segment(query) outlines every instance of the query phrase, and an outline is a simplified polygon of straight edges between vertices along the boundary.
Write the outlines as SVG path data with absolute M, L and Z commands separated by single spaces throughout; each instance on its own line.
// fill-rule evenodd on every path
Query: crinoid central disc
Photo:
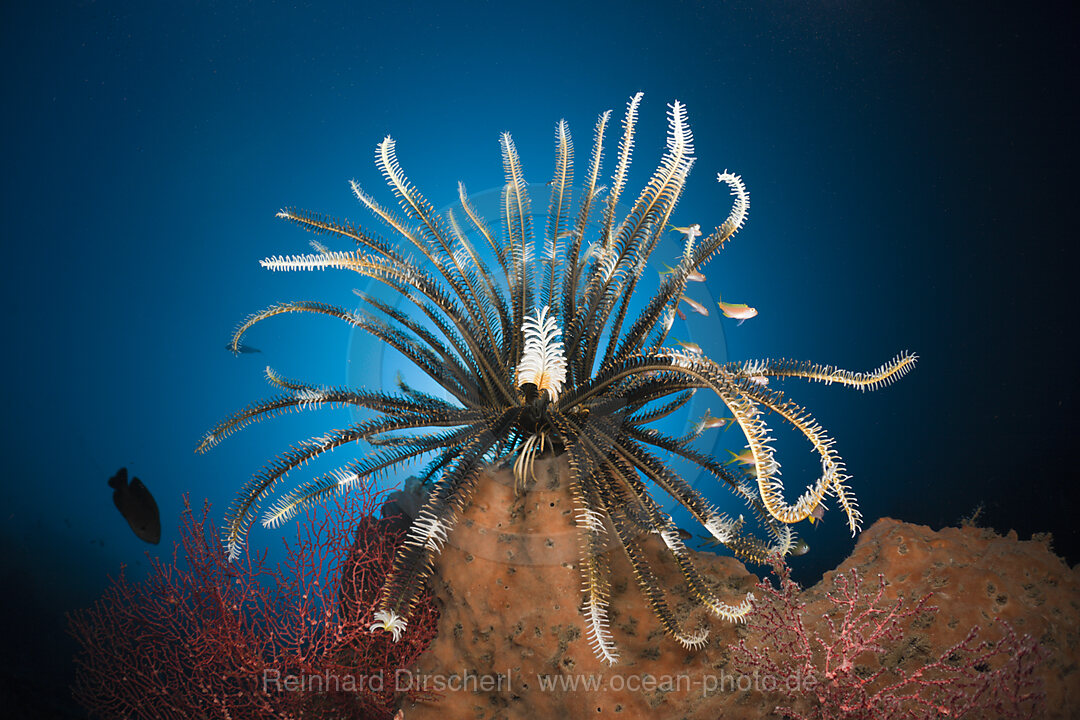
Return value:
M 401 383 L 444 399 L 450 398 L 428 375 L 389 346 L 361 328 L 352 328 L 346 354 L 346 379 L 349 387 L 371 387 L 394 393 Z M 729 359 L 728 340 L 718 312 L 707 318 L 692 314 L 685 318 L 676 317 L 670 334 L 674 341 L 700 348 L 704 355 L 722 363 Z M 654 293 L 683 251 L 681 234 L 669 232 L 663 235 L 651 257 L 637 293 L 641 300 L 630 305 L 636 313 L 643 302 Z M 669 435 L 677 438 L 690 433 L 699 421 L 710 414 L 721 414 L 718 403 L 706 393 L 699 393 L 681 408 L 654 426 Z M 474 227 L 467 222 L 467 214 L 461 200 L 442 206 L 438 214 L 444 217 L 452 215 L 459 220 L 462 233 L 468 238 L 481 260 L 490 267 L 497 267 L 496 257 Z M 425 322 L 423 315 L 399 293 L 392 291 L 378 280 L 361 278 L 356 292 L 370 295 L 419 322 Z M 530 221 L 536 233 L 541 234 L 547 221 L 552 187 L 545 183 L 528 183 L 526 187 L 531 200 Z M 479 216 L 493 224 L 500 218 L 502 186 L 468 194 L 468 201 Z M 722 503 L 730 500 L 724 490 L 715 490 L 712 478 L 695 466 L 672 458 L 673 469 L 683 474 L 688 483 Z M 728 437 L 715 430 L 705 434 L 699 442 L 702 448 L 714 457 L 725 457 Z M 710 283 L 694 283 L 694 293 L 704 305 L 715 309 L 717 299 L 712 294 Z M 406 466 L 383 481 L 387 488 L 397 487 L 423 463 Z M 691 522 L 680 514 L 678 503 L 659 494 L 664 510 L 675 515 L 680 522 Z M 600 216 L 596 215 L 586 224 L 586 234 L 591 237 L 599 231 Z M 354 421 L 372 416 L 372 412 L 353 406 L 349 411 Z M 631 208 L 620 202 L 616 207 L 616 216 L 624 216 Z M 503 278 L 496 272 L 492 278 L 508 292 Z M 364 308 L 364 302 L 357 301 L 355 309 Z M 600 341 L 605 345 L 609 338 L 605 335 Z M 574 188 L 577 197 L 581 188 Z

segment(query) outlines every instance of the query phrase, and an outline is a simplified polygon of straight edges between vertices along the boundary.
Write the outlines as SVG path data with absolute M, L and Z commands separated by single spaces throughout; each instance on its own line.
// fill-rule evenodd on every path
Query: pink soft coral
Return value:
M 889 604 L 884 598 L 887 581 L 880 575 L 876 591 L 861 592 L 861 578 L 855 569 L 834 578 L 834 591 L 826 596 L 834 606 L 819 625 L 805 615 L 798 585 L 791 580 L 789 568 L 776 558 L 773 565 L 780 582 L 779 590 L 765 580 L 748 623 L 750 635 L 758 644 L 750 648 L 744 639 L 735 651 L 737 664 L 779 690 L 787 689 L 789 704 L 775 708 L 783 716 L 800 720 L 861 719 L 873 720 L 951 718 L 1036 718 L 1043 700 L 1034 670 L 1044 653 L 1031 636 L 1018 637 L 1008 624 L 1000 620 L 1001 638 L 996 642 L 978 641 L 979 627 L 974 626 L 963 640 L 936 657 L 927 657 L 913 630 L 927 625 L 938 608 L 928 606 L 929 594 L 906 606 L 902 597 Z

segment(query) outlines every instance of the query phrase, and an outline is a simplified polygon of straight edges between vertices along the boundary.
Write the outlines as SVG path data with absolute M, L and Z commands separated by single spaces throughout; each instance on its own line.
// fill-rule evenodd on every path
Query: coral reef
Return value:
M 576 599 L 580 581 L 575 507 L 566 458 L 537 460 L 537 484 L 525 496 L 514 495 L 512 471 L 495 471 L 481 484 L 439 559 L 432 583 L 441 611 L 437 637 L 419 662 L 418 680 L 469 673 L 481 677 L 509 677 L 509 685 L 486 692 L 448 692 L 435 704 L 404 705 L 406 718 L 580 718 L 600 715 L 620 717 L 659 717 L 676 708 L 687 717 L 715 720 L 719 711 L 715 698 L 702 696 L 702 680 L 719 669 L 718 662 L 729 655 L 728 646 L 738 643 L 740 624 L 713 623 L 714 642 L 697 651 L 688 650 L 665 633 L 644 596 L 635 589 L 632 563 L 616 548 L 610 548 L 612 581 L 610 626 L 620 634 L 623 658 L 615 669 L 593 653 L 582 623 L 582 607 Z M 657 582 L 671 588 L 673 609 L 684 624 L 695 628 L 707 622 L 708 614 L 696 603 L 678 568 L 667 556 L 667 547 L 657 533 L 640 536 L 641 555 L 656 567 Z M 695 563 L 713 591 L 746 595 L 757 582 L 738 560 L 709 553 L 693 553 Z M 635 679 L 671 677 L 685 673 L 696 687 L 668 699 L 663 688 L 634 688 Z M 613 678 L 627 679 L 630 687 L 610 687 Z
M 796 684 L 793 691 L 777 695 L 738 646 L 766 647 L 768 618 L 754 616 L 749 626 L 713 623 L 717 642 L 696 650 L 683 648 L 664 633 L 643 598 L 627 585 L 633 571 L 625 557 L 613 552 L 611 625 L 622 632 L 625 660 L 613 669 L 594 656 L 581 629 L 581 609 L 565 599 L 577 582 L 572 496 L 558 478 L 561 463 L 546 460 L 537 461 L 538 487 L 522 498 L 514 496 L 508 470 L 482 483 L 439 559 L 433 588 L 441 609 L 438 636 L 419 661 L 418 682 L 456 676 L 509 678 L 503 687 L 445 692 L 438 702 L 405 702 L 406 718 L 506 718 L 614 716 L 628 718 L 677 717 L 698 720 L 781 717 L 776 708 L 783 705 L 807 717 L 828 717 L 814 687 Z M 981 700 L 973 695 L 1002 665 L 1001 652 L 1014 649 L 1025 663 L 1043 657 L 1038 665 L 1013 666 L 1014 678 L 1040 680 L 1046 701 L 1042 717 L 1066 719 L 1080 712 L 1076 675 L 1080 662 L 1080 571 L 1070 568 L 1041 541 L 1021 541 L 976 528 L 934 530 L 883 518 L 861 533 L 853 555 L 818 584 L 797 594 L 805 639 L 835 640 L 835 629 L 843 630 L 834 599 L 859 597 L 858 608 L 879 607 L 886 612 L 862 617 L 895 618 L 895 632 L 877 637 L 885 667 L 913 674 L 924 668 L 928 679 L 948 677 L 958 664 L 967 668 L 970 693 L 950 698 L 956 708 L 970 704 L 969 718 L 1023 717 L 1034 705 L 1022 702 L 1015 713 L 974 713 Z M 658 535 L 643 536 L 642 551 L 657 566 L 658 580 L 672 588 L 681 621 L 692 625 L 705 619 Z M 689 551 L 709 585 L 718 591 L 746 593 L 760 581 L 733 558 Z M 860 639 L 848 631 L 843 656 L 858 661 L 846 679 L 863 679 L 873 672 L 876 660 L 854 654 Z M 925 596 L 938 612 L 908 614 Z M 769 606 L 768 594 L 758 590 L 761 608 Z M 978 653 L 997 652 L 984 666 Z M 853 569 L 863 581 L 857 589 L 851 579 Z M 819 675 L 824 667 L 819 656 L 812 664 Z M 879 573 L 888 580 L 879 597 Z M 1035 689 L 1018 687 L 1013 698 Z M 905 694 L 903 687 L 893 687 L 893 697 Z M 906 603 L 894 611 L 901 595 Z
M 855 569 L 872 584 L 880 572 L 889 580 L 882 601 L 893 602 L 901 595 L 915 599 L 932 592 L 930 603 L 938 608 L 927 626 L 907 638 L 923 645 L 927 657 L 941 657 L 948 648 L 963 641 L 973 627 L 980 627 L 979 639 L 995 641 L 1008 633 L 1002 622 L 1019 634 L 1035 638 L 1046 655 L 1036 674 L 1045 681 L 1045 718 L 1072 718 L 1080 713 L 1080 567 L 1071 568 L 1051 550 L 1049 536 L 1043 535 L 1021 542 L 1013 530 L 1002 536 L 990 529 L 971 526 L 943 528 L 939 531 L 885 517 L 862 533 L 850 557 L 833 573 L 827 573 L 822 582 L 803 593 L 807 615 L 817 616 L 828 611 L 832 603 L 824 592 L 833 585 L 835 575 Z
M 856 568 L 834 575 L 834 588 L 824 594 L 834 608 L 820 617 L 804 617 L 807 603 L 801 599 L 800 588 L 790 579 L 790 570 L 777 555 L 772 565 L 780 583 L 779 590 L 766 580 L 758 585 L 760 595 L 748 620 L 749 633 L 755 643 L 752 648 L 742 639 L 734 656 L 736 667 L 760 680 L 764 691 L 778 696 L 777 713 L 794 720 L 933 720 L 937 718 L 991 718 L 1020 720 L 1041 717 L 1044 698 L 1040 679 L 1033 674 L 1046 653 L 1029 634 L 1019 638 L 1008 623 L 999 619 L 1001 638 L 994 642 L 979 639 L 980 627 L 974 625 L 965 637 L 938 656 L 930 656 L 917 631 L 931 625 L 938 608 L 927 605 L 929 593 L 917 599 L 884 601 L 887 585 L 884 575 L 878 575 L 878 589 L 862 590 L 863 580 Z
M 408 638 L 394 644 L 388 636 L 370 634 L 376 595 L 392 565 L 392 556 L 403 535 L 371 515 L 379 506 L 379 496 L 359 492 L 327 514 L 305 513 L 281 565 L 270 566 L 261 553 L 230 564 L 206 515 L 187 508 L 182 519 L 179 542 L 170 561 L 153 558 L 148 579 L 135 584 L 122 571 L 99 602 L 69 616 L 69 627 L 82 649 L 76 660 L 75 698 L 95 717 L 258 720 L 294 718 L 390 719 L 399 697 L 392 678 L 399 669 L 409 667 L 434 635 L 437 612 L 428 597 L 423 597 Z
M 711 591 L 757 594 L 748 625 L 713 623 L 719 643 L 689 650 L 667 635 L 647 602 L 632 586 L 633 564 L 612 545 L 611 625 L 623 635 L 627 658 L 615 669 L 593 652 L 580 620 L 588 609 L 565 601 L 578 585 L 579 536 L 568 458 L 536 458 L 534 487 L 520 495 L 512 468 L 489 469 L 439 558 L 432 590 L 400 641 L 369 630 L 400 533 L 372 515 L 379 498 L 366 492 L 323 513 L 306 512 L 283 565 L 272 569 L 257 555 L 229 564 L 205 515 L 188 509 L 172 562 L 153 561 L 149 579 L 139 584 L 120 576 L 101 602 L 71 616 L 71 630 L 83 649 L 77 661 L 76 698 L 96 716 L 143 718 L 389 718 L 397 708 L 409 719 L 579 717 L 600 713 L 635 719 L 667 715 L 693 719 L 785 717 L 802 718 L 860 717 L 1071 718 L 1080 707 L 1076 676 L 1080 661 L 1080 570 L 1069 568 L 1051 552 L 1046 538 L 1024 542 L 975 527 L 932 529 L 883 518 L 861 534 L 852 556 L 815 586 L 800 592 L 781 568 L 779 588 L 761 582 L 734 558 L 689 551 Z M 709 622 L 658 533 L 640 536 L 641 555 L 657 569 L 657 581 L 671 587 L 673 613 L 690 627 Z M 308 679 L 304 688 L 282 689 L 289 677 Z M 378 689 L 364 680 L 380 677 Z
M 401 383 L 397 393 L 325 387 L 266 374 L 284 393 L 236 412 L 207 432 L 196 451 L 205 451 L 250 422 L 293 410 L 348 406 L 374 412 L 374 418 L 300 442 L 271 462 L 245 484 L 225 518 L 223 537 L 230 559 L 240 558 L 249 527 L 280 481 L 310 460 L 345 445 L 367 442 L 373 449 L 361 459 L 286 491 L 262 513 L 263 525 L 276 528 L 307 506 L 422 458 L 430 461 L 420 475 L 431 490 L 400 548 L 379 600 L 375 627 L 401 639 L 436 560 L 489 466 L 512 465 L 519 493 L 534 479 L 537 456 L 565 453 L 579 544 L 576 563 L 586 631 L 597 656 L 610 665 L 619 659 L 612 632 L 611 545 L 620 548 L 662 629 L 687 649 L 705 644 L 709 630 L 684 624 L 669 598 L 671 585 L 686 584 L 694 602 L 726 621 L 746 617 L 749 597 L 715 592 L 697 570 L 664 503 L 670 496 L 719 542 L 746 559 L 792 548 L 792 524 L 821 514 L 826 497 L 835 499 L 854 535 L 861 518 L 846 469 L 828 434 L 807 411 L 768 385 L 770 380 L 797 378 L 869 391 L 889 384 L 913 369 L 917 357 L 906 352 L 868 373 L 805 362 L 758 360 L 719 364 L 687 344 L 669 348 L 669 332 L 683 302 L 700 315 L 709 310 L 688 296 L 687 283 L 704 279 L 702 268 L 745 225 L 750 197 L 740 176 L 726 172 L 716 176 L 732 197 L 727 218 L 706 235 L 697 223 L 673 229 L 683 236 L 681 256 L 651 297 L 636 297 L 651 257 L 665 235 L 695 159 L 685 105 L 669 105 L 667 150 L 624 217 L 617 216 L 629 175 L 641 93 L 628 102 L 610 185 L 599 184 L 609 112 L 598 117 L 587 171 L 574 206 L 574 149 L 566 122 L 556 124 L 556 156 L 545 235 L 539 245 L 531 224 L 529 193 L 515 144 L 507 133 L 500 138 L 505 179 L 501 205 L 502 235 L 493 233 L 459 184 L 460 214 L 442 214 L 406 179 L 389 136 L 376 147 L 376 164 L 399 202 L 403 217 L 385 208 L 353 182 L 354 194 L 407 250 L 361 228 L 302 210 L 284 209 L 278 215 L 322 237 L 350 243 L 355 249 L 335 250 L 315 241 L 315 254 L 267 257 L 262 266 L 274 271 L 348 270 L 388 288 L 403 304 L 401 308 L 364 292 L 357 311 L 313 301 L 278 303 L 243 320 L 229 343 L 235 352 L 255 324 L 290 312 L 333 316 L 393 348 L 428 376 L 442 398 Z M 746 438 L 753 478 L 728 468 L 693 447 L 706 423 L 682 438 L 663 433 L 654 423 L 683 407 L 699 389 L 716 394 Z M 820 457 L 822 475 L 789 504 L 765 413 L 793 426 Z M 727 516 L 662 458 L 671 453 L 734 493 L 748 506 L 747 518 Z M 681 573 L 669 583 L 659 583 L 653 559 L 639 539 L 656 535 Z M 721 304 L 726 316 L 749 319 L 753 309 Z

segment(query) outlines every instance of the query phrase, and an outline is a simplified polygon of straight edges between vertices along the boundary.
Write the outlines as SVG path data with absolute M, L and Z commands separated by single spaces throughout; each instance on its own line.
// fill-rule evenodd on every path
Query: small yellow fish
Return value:
M 798 538 L 794 543 L 790 551 L 790 555 L 795 556 L 801 556 L 806 554 L 810 548 L 809 544 L 803 538 Z
M 706 278 L 703 274 L 696 270 L 691 270 L 687 276 L 687 281 L 700 282 L 705 282 Z M 677 270 L 666 264 L 662 264 L 667 270 L 658 273 L 662 277 L 673 273 Z
M 696 301 L 684 295 L 679 298 L 688 304 L 693 311 L 706 317 L 710 316 L 707 308 Z M 754 311 L 755 315 L 756 311 Z
M 725 432 L 735 424 L 734 418 L 730 417 L 724 417 L 720 418 L 712 418 L 709 427 L 721 427 Z
M 700 225 L 695 223 L 685 227 L 676 227 L 672 226 L 673 230 L 686 236 L 687 240 L 692 242 L 696 238 L 702 235 Z
M 733 418 L 717 418 L 711 416 L 711 411 L 707 409 L 705 414 L 698 422 L 696 426 L 698 433 L 707 429 L 722 428 L 726 431 L 731 425 Z
M 695 355 L 702 355 L 703 353 L 702 349 L 698 344 L 691 342 L 684 342 L 675 340 L 675 344 L 679 345 L 691 353 Z
M 726 450 L 733 457 L 725 463 L 726 465 L 738 462 L 747 465 L 756 465 L 752 450 L 748 448 L 740 453 L 736 453 L 730 450 Z
M 693 535 L 688 531 L 681 527 L 675 527 L 677 534 L 681 540 L 689 540 L 693 538 Z M 652 531 L 658 533 L 659 535 L 659 531 Z
M 719 307 L 725 317 L 732 319 L 739 319 L 739 326 L 746 320 L 757 316 L 758 312 L 756 308 L 752 308 L 745 304 L 726 303 L 722 301 L 718 301 Z

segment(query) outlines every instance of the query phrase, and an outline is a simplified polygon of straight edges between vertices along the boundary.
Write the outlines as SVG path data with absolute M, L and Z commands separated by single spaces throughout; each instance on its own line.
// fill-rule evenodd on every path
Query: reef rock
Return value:
M 886 598 L 895 599 L 899 593 L 910 599 L 932 593 L 929 604 L 939 609 L 927 627 L 920 631 L 929 655 L 938 656 L 963 639 L 973 625 L 980 627 L 979 639 L 997 641 L 1002 635 L 994 620 L 1006 620 L 1018 635 L 1032 635 L 1047 654 L 1037 673 L 1043 680 L 1046 697 L 1044 717 L 1066 719 L 1080 716 L 1080 566 L 1069 568 L 1063 559 L 1052 552 L 1047 534 L 1021 542 L 1014 530 L 1003 536 L 990 529 L 971 526 L 934 529 L 883 517 L 861 534 L 851 556 L 835 571 L 825 574 L 822 582 L 802 593 L 808 603 L 803 616 L 816 617 L 830 604 L 824 593 L 833 587 L 833 575 L 855 567 L 867 583 L 875 583 L 878 573 L 887 578 Z
M 738 685 L 740 672 L 733 664 L 731 649 L 748 629 L 710 617 L 692 601 L 679 572 L 658 536 L 644 537 L 644 547 L 685 628 L 708 622 L 711 629 L 708 646 L 688 651 L 664 633 L 639 589 L 620 547 L 611 547 L 612 591 L 609 625 L 621 659 L 613 667 L 597 659 L 589 644 L 580 607 L 579 547 L 572 500 L 565 482 L 568 471 L 562 459 L 536 461 L 536 483 L 523 495 L 515 497 L 512 474 L 503 469 L 482 480 L 438 561 L 433 590 L 441 609 L 438 635 L 413 673 L 398 677 L 399 689 L 426 692 L 431 701 L 406 701 L 404 716 L 410 720 L 619 717 L 709 719 L 774 717 L 775 698 Z M 1040 671 L 1046 682 L 1048 717 L 1073 717 L 1080 709 L 1076 675 L 1080 625 L 1080 575 L 1051 552 L 1046 541 L 1018 541 L 1014 532 L 1005 537 L 977 528 L 947 528 L 941 531 L 884 518 L 862 533 L 850 558 L 835 573 L 856 567 L 864 579 L 876 585 L 879 572 L 889 579 L 888 596 L 920 597 L 930 591 L 939 613 L 919 630 L 930 654 L 941 653 L 964 637 L 975 623 L 986 628 L 996 616 L 1008 620 L 1019 634 L 1031 634 L 1050 652 Z M 721 600 L 738 604 L 759 580 L 740 561 L 708 553 L 694 553 L 695 563 Z M 833 572 L 804 593 L 808 628 L 827 608 Z

